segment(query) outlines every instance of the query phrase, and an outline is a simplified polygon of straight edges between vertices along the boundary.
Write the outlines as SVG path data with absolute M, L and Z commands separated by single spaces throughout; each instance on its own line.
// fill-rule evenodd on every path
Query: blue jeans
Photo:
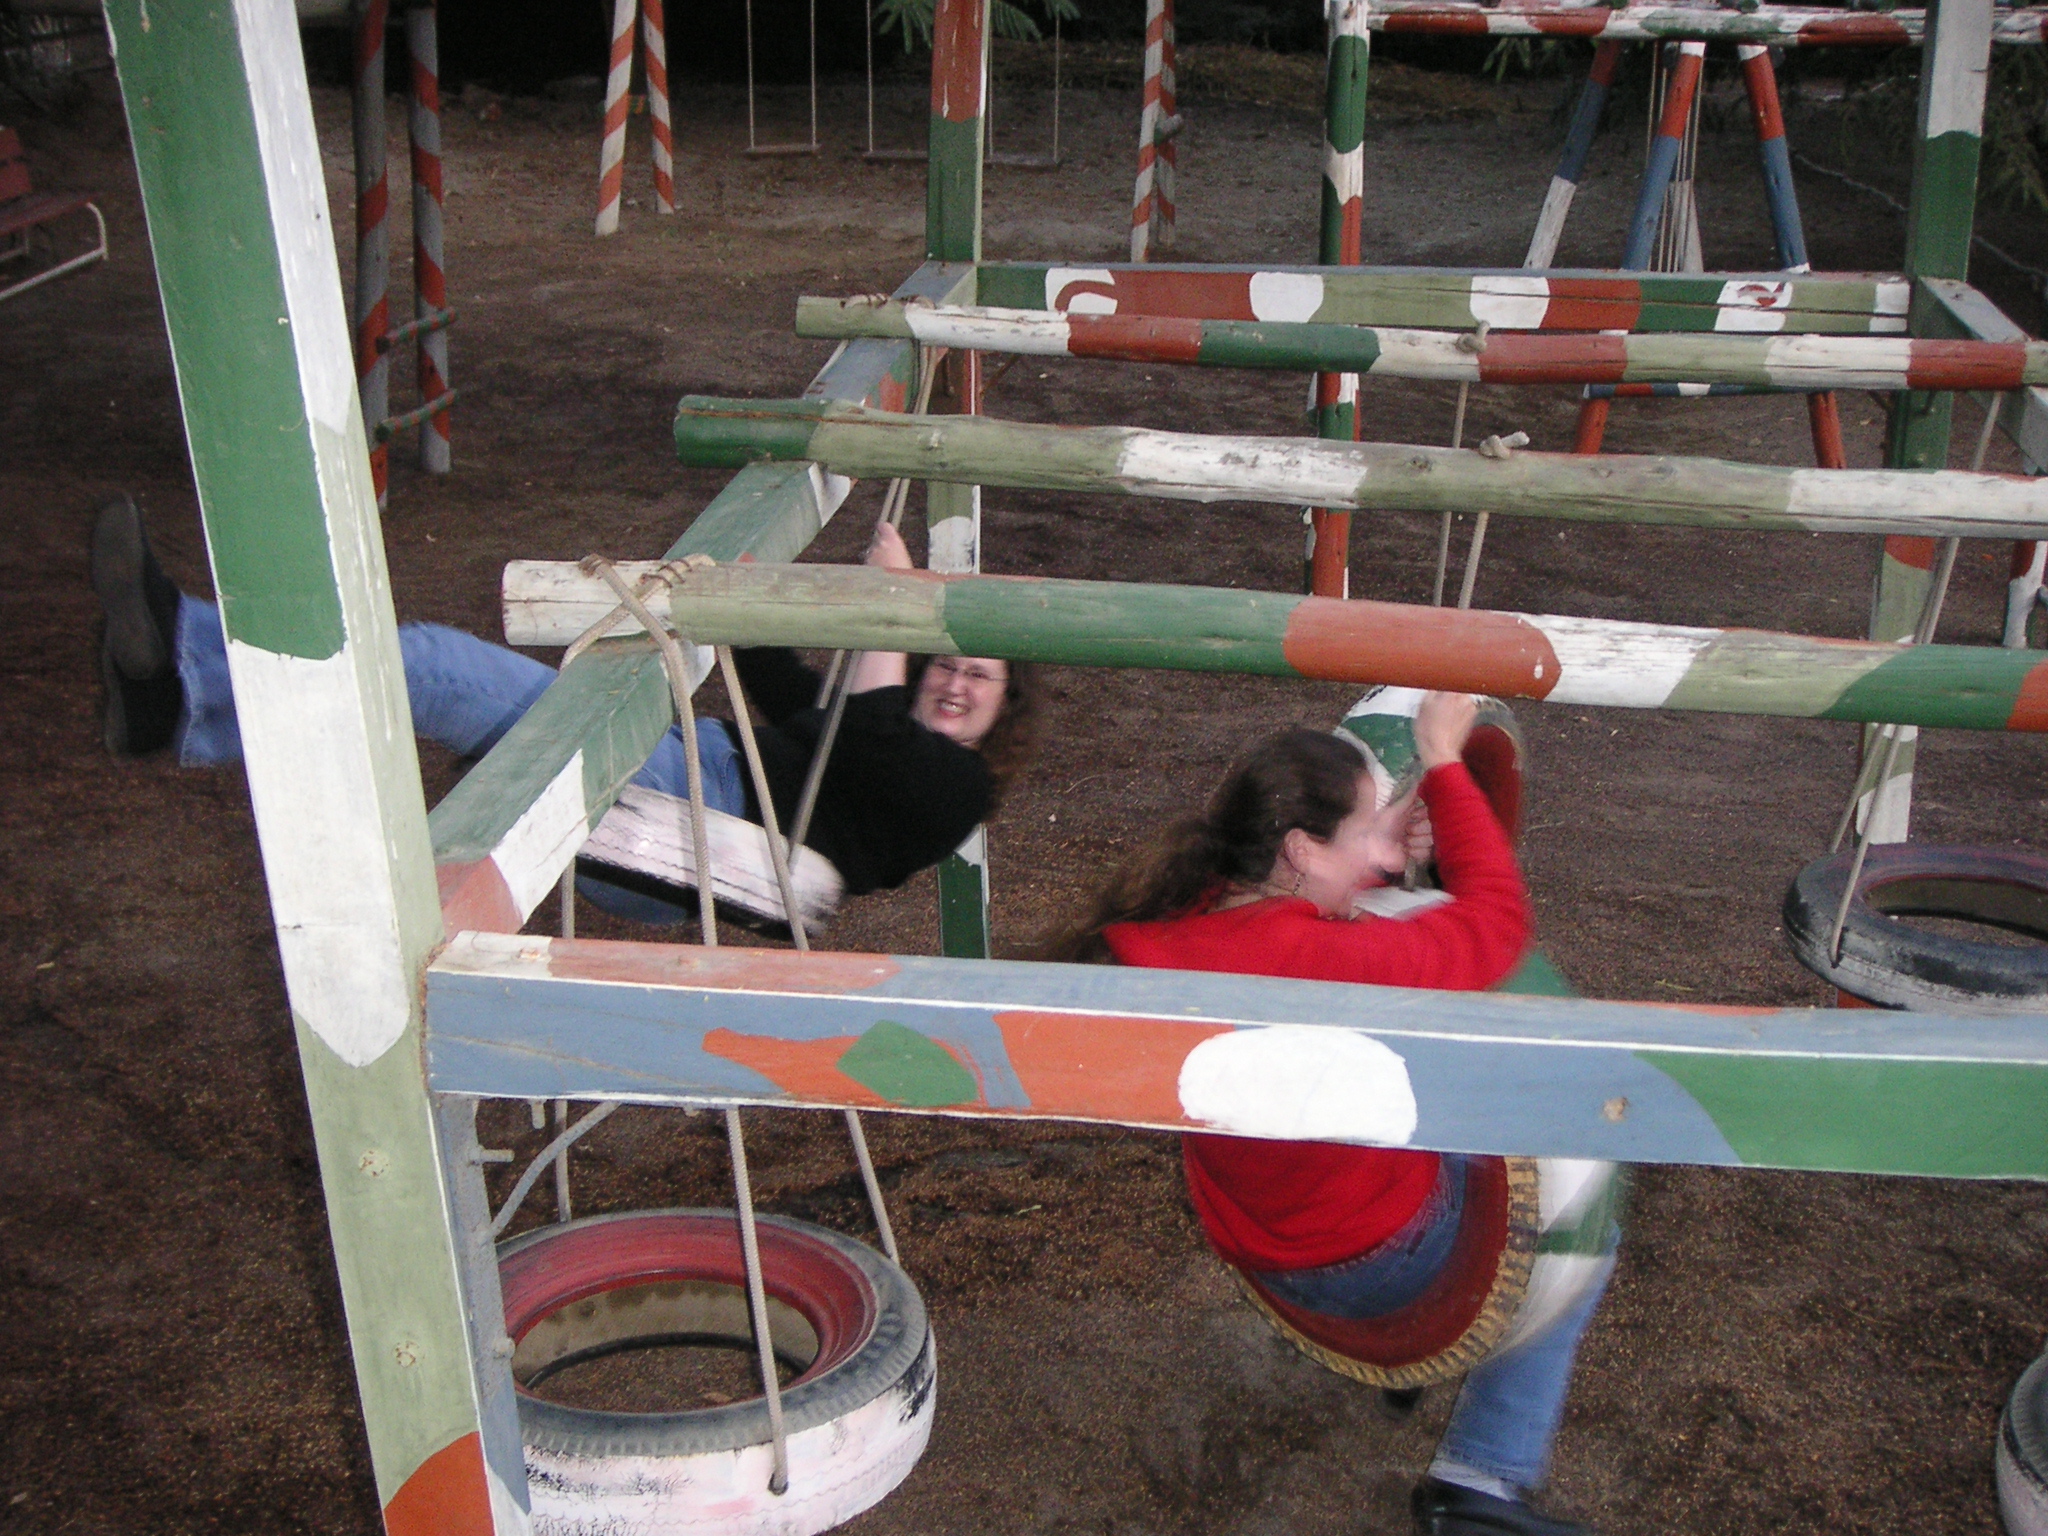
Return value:
M 400 648 L 415 733 L 464 756 L 480 756 L 494 746 L 555 678 L 554 668 L 447 626 L 409 623 L 399 629 Z M 181 595 L 173 646 L 185 703 L 175 744 L 183 766 L 207 766 L 240 762 L 242 748 L 223 632 L 215 605 Z M 698 752 L 707 806 L 734 815 L 747 815 L 744 765 L 725 722 L 699 719 Z M 688 914 L 684 907 L 589 876 L 580 876 L 578 889 L 601 907 L 645 922 L 681 922 Z M 632 782 L 672 795 L 688 796 L 686 756 L 680 730 L 672 725 Z
M 1486 1358 L 1466 1376 L 1436 1455 L 1439 1462 L 1450 1461 L 1525 1491 L 1542 1483 L 1564 1406 L 1576 1349 L 1596 1309 L 1614 1265 L 1611 1250 L 1604 1271 L 1582 1300 L 1541 1333 Z M 1320 1268 L 1259 1274 L 1261 1283 L 1279 1297 L 1309 1310 L 1353 1320 L 1385 1315 L 1413 1302 L 1431 1283 L 1450 1251 L 1462 1216 L 1466 1157 L 1446 1153 L 1436 1189 L 1410 1223 L 1363 1256 Z

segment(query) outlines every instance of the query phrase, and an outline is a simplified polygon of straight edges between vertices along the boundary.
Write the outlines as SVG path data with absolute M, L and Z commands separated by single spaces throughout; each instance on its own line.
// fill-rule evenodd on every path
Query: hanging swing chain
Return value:
M 503 1233 L 542 1174 L 576 1142 L 620 1107 L 619 1101 L 607 1101 L 599 1104 L 572 1125 L 561 1131 L 538 1153 L 514 1186 L 492 1222 L 491 1236 L 494 1240 Z
M 1882 763 L 1869 791 L 1870 804 L 1857 838 L 1852 863 L 1832 926 L 1827 950 L 1830 964 L 1839 964 L 1846 923 L 1871 842 L 1881 797 L 1890 782 L 1903 746 L 1903 731 L 1896 723 L 1889 723 L 1879 728 L 1887 744 Z M 1923 646 L 1933 639 L 1960 546 L 1960 538 L 1952 537 L 1945 540 L 1910 643 Z M 1972 473 L 1981 472 L 2005 396 L 1992 395 L 1972 459 Z M 1863 776 L 1859 773 L 1830 847 L 1831 854 L 1840 847 L 1863 796 Z
M 724 1112 L 735 1190 L 751 1320 L 772 1439 L 772 1467 L 768 1490 L 777 1496 L 786 1492 L 789 1482 L 787 1444 L 780 1387 L 767 1311 L 754 1209 L 739 1108 L 728 1104 Z

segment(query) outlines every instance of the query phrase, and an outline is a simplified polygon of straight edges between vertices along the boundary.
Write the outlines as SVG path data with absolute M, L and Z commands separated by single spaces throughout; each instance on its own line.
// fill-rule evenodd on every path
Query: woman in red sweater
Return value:
M 1414 719 L 1420 786 L 1380 786 L 1350 738 L 1296 727 L 1259 745 L 1233 769 L 1201 818 L 1183 824 L 1104 896 L 1091 920 L 1057 946 L 1060 958 L 1110 960 L 1129 965 L 1459 990 L 1487 989 L 1508 977 L 1531 943 L 1532 915 L 1508 839 L 1460 759 L 1476 710 L 1470 695 L 1429 694 Z M 1408 1304 L 1426 1289 L 1449 1254 L 1462 1212 L 1463 1159 L 1429 1152 L 1191 1134 L 1183 1140 L 1189 1195 L 1219 1255 L 1295 1305 L 1342 1317 L 1378 1317 Z M 1486 1361 L 1469 1375 L 1435 1460 L 1412 1501 L 1418 1527 L 1429 1536 L 1573 1536 L 1584 1528 L 1540 1515 L 1523 1497 L 1542 1478 L 1565 1396 L 1573 1354 L 1602 1289 L 1598 1287 L 1547 1331 Z M 1356 917 L 1353 905 L 1365 891 L 1394 881 L 1432 838 L 1440 882 L 1453 899 L 1406 919 Z

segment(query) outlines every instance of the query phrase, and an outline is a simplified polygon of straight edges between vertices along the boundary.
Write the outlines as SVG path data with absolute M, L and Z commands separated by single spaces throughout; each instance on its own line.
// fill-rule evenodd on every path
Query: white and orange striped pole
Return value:
M 417 373 L 421 401 L 430 406 L 448 396 L 448 349 L 443 230 L 444 198 L 436 5 L 416 4 L 405 15 L 412 81 L 409 118 L 411 152 Z M 420 464 L 426 473 L 447 474 L 451 465 L 451 414 L 445 407 L 420 422 Z
M 388 198 L 384 82 L 388 0 L 363 0 L 357 11 L 353 87 L 353 123 L 356 181 L 356 267 L 353 311 L 356 372 L 360 406 L 369 440 L 374 493 L 381 508 L 388 492 L 388 446 L 373 431 L 389 413 L 389 359 L 382 340 L 390 328 L 388 300 Z
M 1175 151 L 1172 141 L 1180 126 L 1175 108 L 1174 75 L 1174 0 L 1147 0 L 1147 11 L 1138 167 L 1134 191 L 1130 248 L 1132 262 L 1148 261 L 1154 238 L 1163 249 L 1173 244 Z
M 653 175 L 657 212 L 672 215 L 676 210 L 673 176 L 673 144 L 669 90 L 666 63 L 664 0 L 642 0 L 643 59 L 650 113 Z
M 615 0 L 600 163 L 599 202 L 594 231 L 600 237 L 617 233 L 619 223 L 629 86 L 631 77 L 635 23 L 638 11 L 637 0 Z

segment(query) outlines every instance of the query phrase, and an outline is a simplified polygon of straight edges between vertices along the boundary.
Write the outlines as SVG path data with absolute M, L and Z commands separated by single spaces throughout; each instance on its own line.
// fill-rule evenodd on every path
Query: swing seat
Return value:
M 697 891 L 698 882 L 688 800 L 638 785 L 628 785 L 581 848 L 579 858 L 638 874 L 668 886 Z M 764 827 L 714 809 L 703 812 L 713 870 L 713 899 L 719 904 L 758 919 L 787 926 L 790 921 L 781 898 Z M 843 893 L 843 879 L 829 860 L 808 847 L 796 849 L 789 865 L 793 891 L 806 929 L 821 925 L 834 914 Z

